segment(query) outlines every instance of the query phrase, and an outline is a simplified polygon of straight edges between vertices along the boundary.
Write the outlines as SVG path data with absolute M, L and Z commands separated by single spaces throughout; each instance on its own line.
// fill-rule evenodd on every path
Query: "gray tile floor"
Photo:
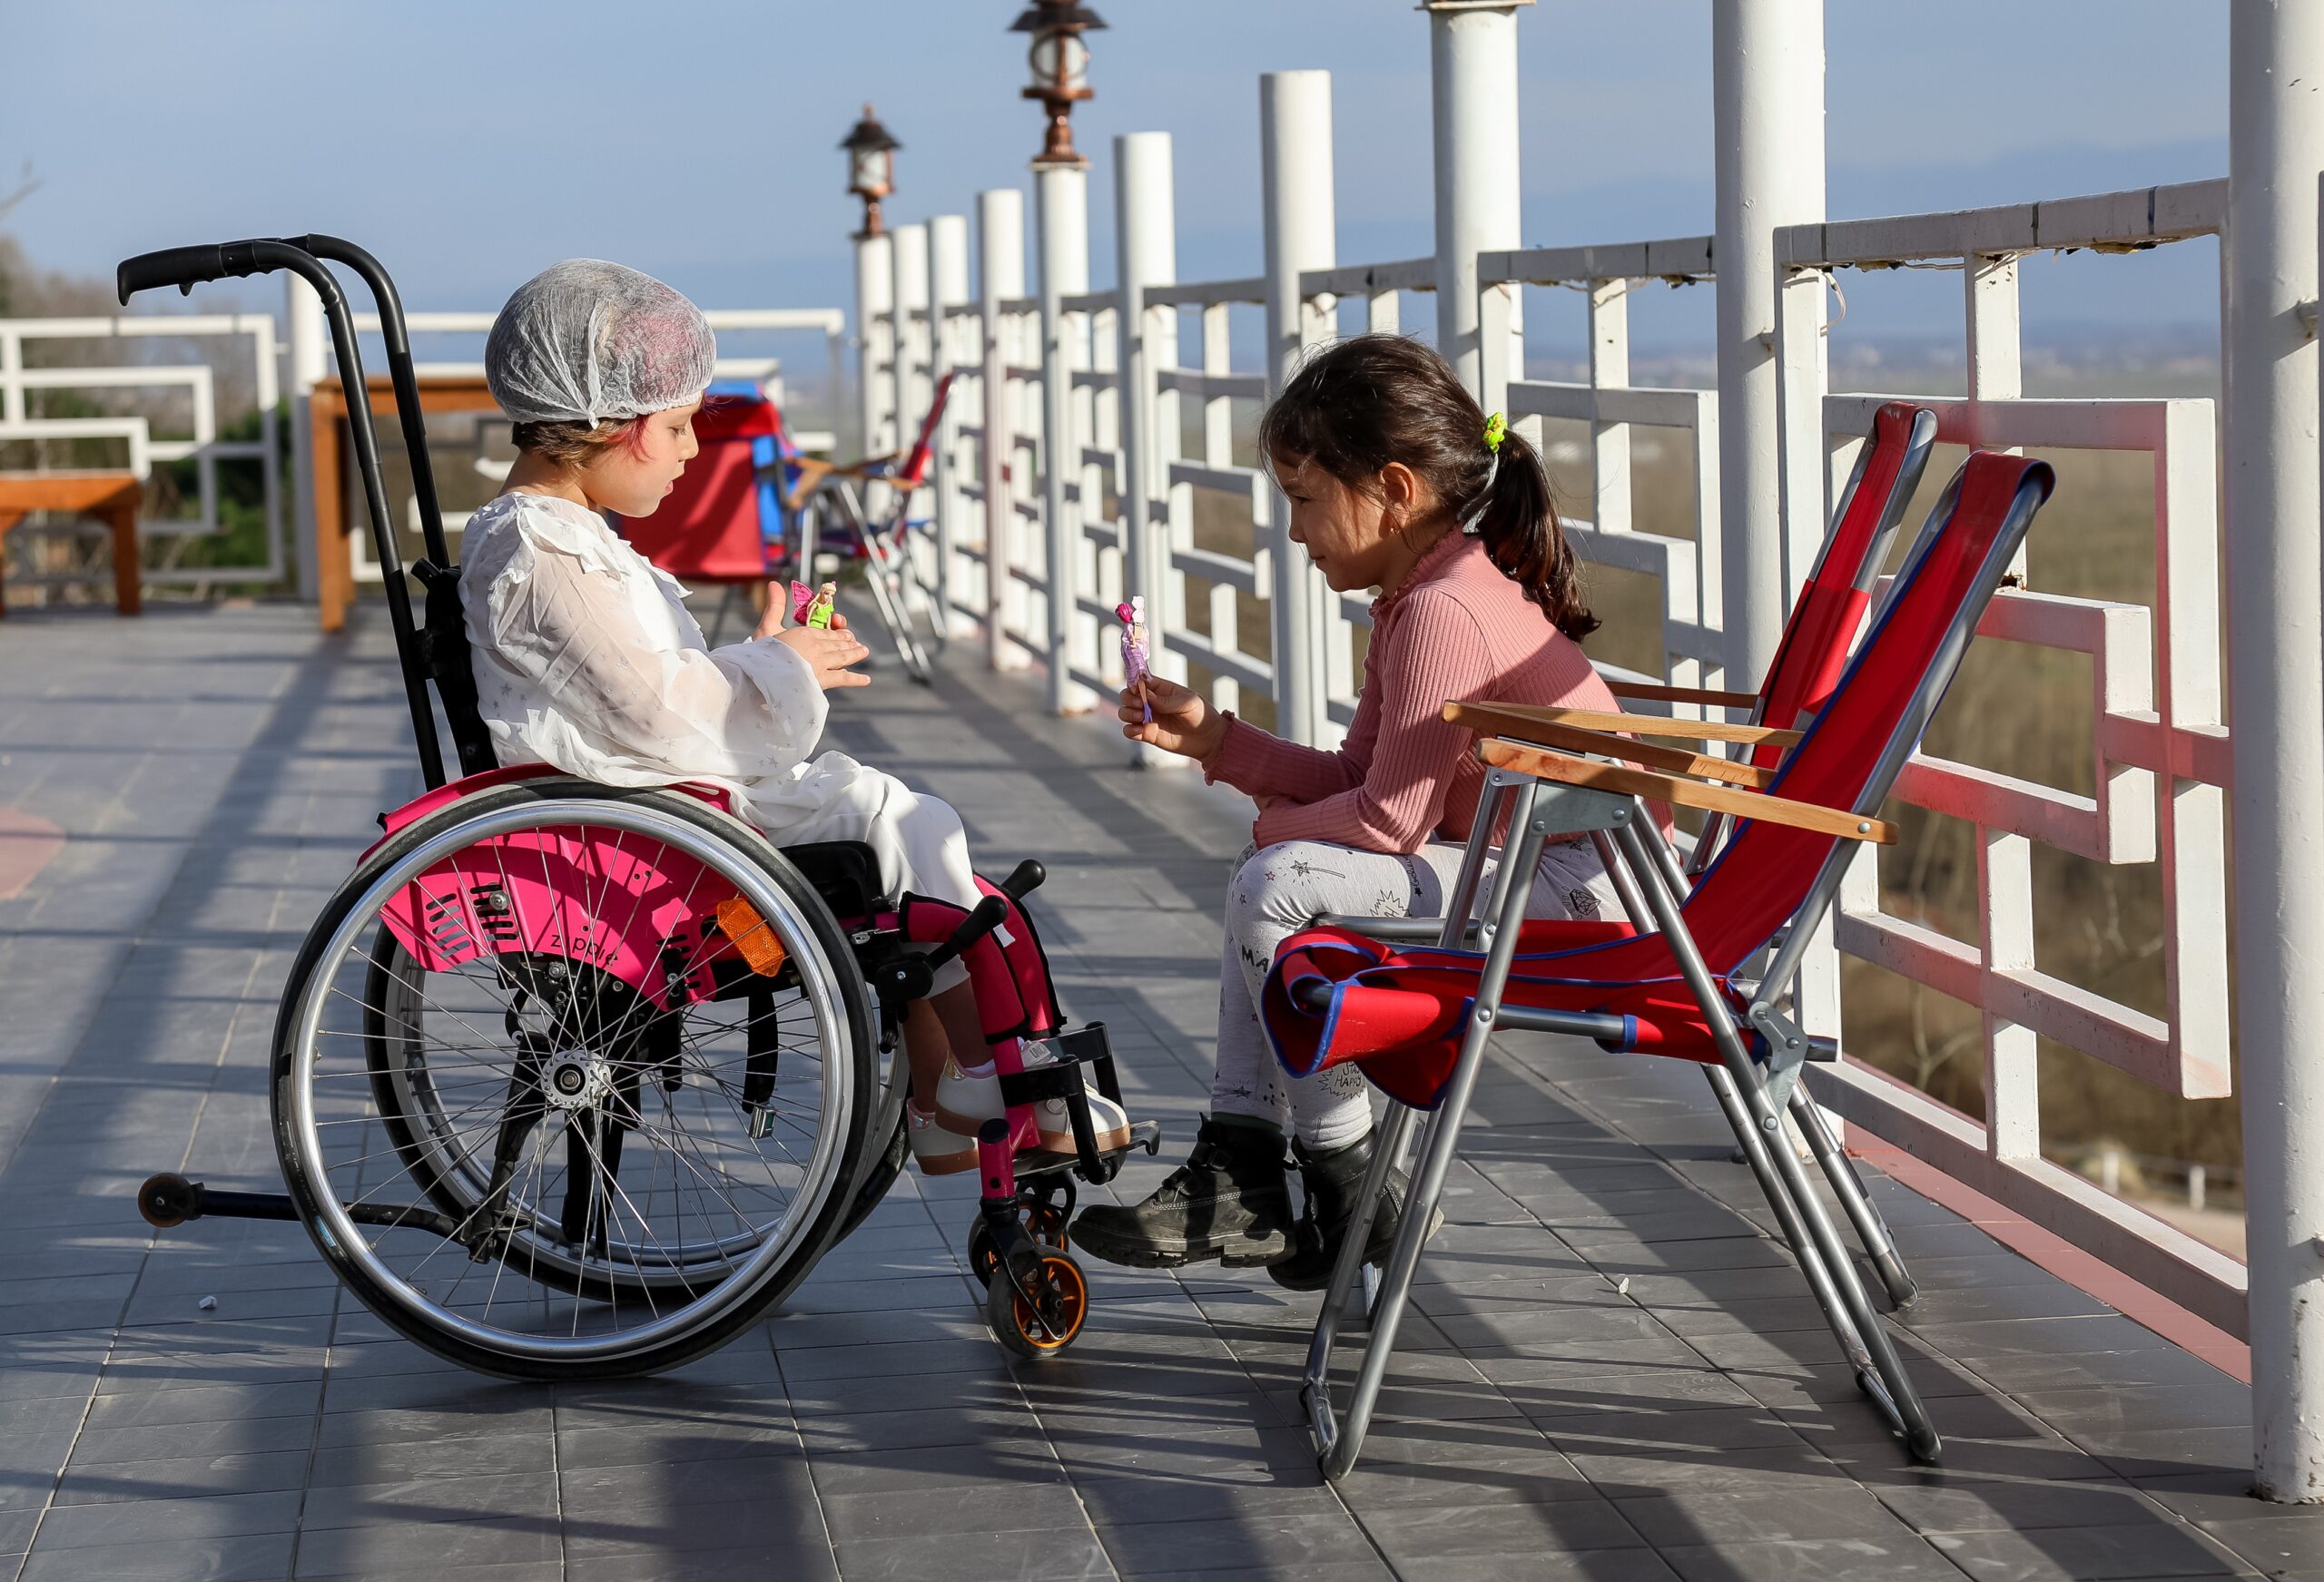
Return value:
M 1091 1331 L 1066 1360 L 1012 1368 L 988 1338 L 957 1255 L 970 1188 L 909 1180 L 763 1330 L 672 1377 L 589 1390 L 510 1386 L 447 1370 L 340 1296 L 294 1225 L 205 1221 L 157 1241 L 129 1202 L 146 1173 L 183 1165 L 218 1184 L 274 1185 L 261 1076 L 274 1000 L 299 937 L 388 807 L 416 787 L 382 623 L 327 643 L 297 607 L 13 616 L 0 629 L 0 801 L 64 824 L 73 841 L 0 919 L 0 1573 L 34 1579 L 430 1576 L 443 1582 L 742 1577 L 1361 1578 L 2131 1577 L 2237 1575 L 2324 1577 L 2324 1526 L 2245 1496 L 2247 1390 L 1891 1182 L 1875 1185 L 1926 1288 L 1904 1336 L 1951 1450 L 1944 1471 L 1912 1469 L 1855 1393 L 1689 1070 L 1515 1038 L 1488 1074 L 1381 1422 L 1354 1476 L 1328 1489 L 1310 1465 L 1293 1393 L 1313 1305 L 1257 1279 L 1098 1271 Z M 954 801 L 994 870 L 1038 853 L 1052 875 L 1039 901 L 1068 1006 L 1110 1023 L 1140 1110 L 1164 1120 L 1173 1145 L 1119 1184 L 1141 1196 L 1181 1150 L 1203 1100 L 1215 1007 L 1217 898 L 1248 814 L 1187 775 L 1131 772 L 1102 729 L 1042 718 L 1022 682 L 963 672 L 931 694 L 894 679 L 842 701 L 835 742 Z

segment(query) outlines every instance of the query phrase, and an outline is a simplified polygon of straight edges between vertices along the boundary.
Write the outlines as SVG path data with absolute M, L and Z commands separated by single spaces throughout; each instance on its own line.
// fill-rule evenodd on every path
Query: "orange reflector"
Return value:
M 776 975 L 787 961 L 787 950 L 774 932 L 745 899 L 736 897 L 719 902 L 715 914 L 719 926 L 755 974 L 770 977 Z

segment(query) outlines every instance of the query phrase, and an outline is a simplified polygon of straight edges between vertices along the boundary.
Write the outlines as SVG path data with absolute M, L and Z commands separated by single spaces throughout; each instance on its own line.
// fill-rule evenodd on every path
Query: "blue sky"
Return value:
M 143 248 L 252 233 L 336 230 L 379 251 L 417 308 L 489 308 L 534 269 L 568 254 L 608 255 L 662 275 L 709 305 L 843 304 L 852 213 L 835 143 L 868 97 L 903 141 L 896 217 L 971 211 L 978 189 L 1026 182 L 1039 111 L 1019 98 L 1023 38 L 1004 31 L 1022 0 L 757 0 L 752 4 L 401 0 L 110 0 L 12 7 L 9 91 L 0 97 L 0 178 L 28 159 L 44 185 L 6 221 L 41 265 L 95 274 Z M 1834 216 L 1991 203 L 2216 175 L 2226 167 L 2226 7 L 2176 0 L 1951 0 L 1942 8 L 1835 0 L 1828 6 L 1827 152 Z M 1163 129 L 1176 136 L 1182 278 L 1256 272 L 1257 74 L 1322 66 L 1334 72 L 1341 257 L 1347 261 L 1425 252 L 1430 224 L 1426 23 L 1408 0 L 1093 0 L 1112 28 L 1093 37 L 1096 99 L 1076 119 L 1094 170 L 1095 280 L 1110 279 L 1110 134 Z M 1525 119 L 1520 149 L 1528 243 L 1601 241 L 1709 230 L 1710 95 L 1707 0 L 1541 0 L 1520 21 Z M 2189 250 L 2104 270 L 2027 269 L 2029 319 L 2060 324 L 2195 322 L 2212 315 L 2210 252 Z M 1927 277 L 1867 288 L 1866 310 L 1900 334 L 1942 328 L 1957 310 L 1957 279 Z M 1684 333 L 1707 303 L 1640 308 L 1640 338 Z

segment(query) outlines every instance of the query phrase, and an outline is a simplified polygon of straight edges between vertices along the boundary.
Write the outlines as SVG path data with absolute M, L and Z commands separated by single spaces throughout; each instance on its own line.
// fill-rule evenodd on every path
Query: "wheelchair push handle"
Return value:
M 223 243 L 165 249 L 137 255 L 119 263 L 116 273 L 117 300 L 125 306 L 132 296 L 147 290 L 173 286 L 188 295 L 195 284 L 267 272 L 283 266 L 281 260 L 261 260 L 260 249 L 271 245 L 261 238 Z

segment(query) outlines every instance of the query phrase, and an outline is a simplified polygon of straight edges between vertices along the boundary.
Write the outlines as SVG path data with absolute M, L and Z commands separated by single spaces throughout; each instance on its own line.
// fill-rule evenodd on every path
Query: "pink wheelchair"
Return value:
M 478 711 L 458 587 L 440 523 L 403 318 L 392 282 L 370 254 L 342 240 L 315 235 L 162 251 L 121 264 L 119 293 L 289 270 L 322 296 L 344 378 L 362 381 L 352 319 L 328 260 L 362 277 L 376 300 L 428 556 L 411 569 L 427 592 L 418 614 L 399 559 L 367 404 L 349 415 L 427 792 L 380 817 L 383 834 L 329 899 L 297 955 L 282 998 L 271 1052 L 271 1123 L 285 1193 L 224 1191 L 168 1173 L 141 1187 L 140 1210 L 159 1228 L 208 1216 L 299 1221 L 347 1287 L 389 1327 L 446 1359 L 497 1376 L 579 1381 L 651 1373 L 701 1357 L 759 1320 L 880 1202 L 903 1164 L 906 1066 L 892 1056 L 907 1007 L 953 958 L 966 965 L 1010 1110 L 980 1136 L 981 1198 L 966 1241 L 996 1337 L 1029 1358 L 1061 1351 L 1086 1323 L 1090 1288 L 1065 1243 L 1077 1180 L 1109 1181 L 1129 1147 L 1158 1145 L 1150 1122 L 1120 1148 L 1098 1148 L 1086 1094 L 1120 1096 L 1103 1025 L 1067 1027 L 1025 899 L 1044 874 L 1028 860 L 970 910 L 883 890 L 872 850 L 850 842 L 777 850 L 708 787 L 615 789 L 533 765 L 498 766 Z M 1039 1152 L 1031 1105 L 1063 1098 L 1078 1145 L 1071 1153 Z M 461 776 L 447 783 L 435 705 L 456 747 Z

